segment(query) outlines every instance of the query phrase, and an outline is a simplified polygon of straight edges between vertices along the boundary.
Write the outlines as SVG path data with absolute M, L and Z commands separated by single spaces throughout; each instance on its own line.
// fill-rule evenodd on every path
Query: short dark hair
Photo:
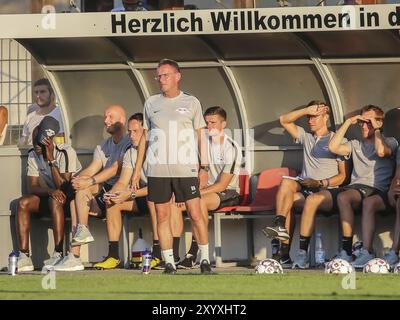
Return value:
M 375 105 L 370 104 L 365 106 L 361 109 L 360 114 L 361 115 L 366 112 L 373 110 L 377 115 L 383 118 L 384 116 L 384 111 L 379 107 Z
M 177 62 L 171 59 L 163 58 L 165 59 L 160 60 L 158 64 L 158 68 L 164 65 L 169 65 L 176 69 L 178 73 L 179 72 L 180 74 L 180 68 Z
M 140 122 L 141 125 L 143 125 L 143 113 L 136 113 L 131 116 L 130 117 L 128 120 L 128 122 L 133 121 L 131 120 L 136 120 Z
M 323 105 L 328 108 L 327 111 L 328 114 L 330 114 L 330 108 L 327 104 L 327 103 L 321 100 L 314 100 L 310 101 L 307 105 L 307 107 L 314 105 Z
M 225 110 L 222 107 L 218 106 L 214 106 L 209 108 L 205 111 L 204 116 L 213 115 L 219 115 L 225 122 L 227 119 L 227 114 Z
M 47 87 L 50 93 L 54 93 L 54 91 L 49 80 L 45 78 L 42 78 L 40 79 L 36 81 L 35 80 L 34 87 L 42 85 L 48 86 Z

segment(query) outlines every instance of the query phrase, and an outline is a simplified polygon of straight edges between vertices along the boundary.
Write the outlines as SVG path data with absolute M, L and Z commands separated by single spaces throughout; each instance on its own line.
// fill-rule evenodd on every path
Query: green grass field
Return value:
M 42 285 L 43 274 L 35 273 L 12 277 L 4 273 L 0 275 L 0 299 L 133 299 L 138 300 L 142 299 L 189 300 L 205 299 L 209 300 L 218 299 L 228 300 L 257 299 L 400 299 L 400 275 L 393 274 L 383 275 L 365 275 L 361 273 L 356 274 L 356 290 L 346 290 L 341 287 L 343 276 L 326 275 L 319 271 L 288 272 L 282 275 L 256 275 L 250 270 L 231 272 L 227 270 L 219 272 L 211 276 L 198 275 L 198 270 L 170 276 L 154 272 L 148 275 L 142 275 L 136 271 L 125 270 L 109 271 L 87 271 L 76 273 L 60 273 L 56 275 L 56 290 L 43 290 Z

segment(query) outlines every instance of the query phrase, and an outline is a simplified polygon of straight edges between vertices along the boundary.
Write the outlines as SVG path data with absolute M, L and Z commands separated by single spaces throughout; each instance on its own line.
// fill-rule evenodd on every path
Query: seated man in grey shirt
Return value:
M 314 219 L 318 209 L 326 211 L 335 210 L 337 187 L 345 181 L 346 175 L 346 165 L 344 159 L 335 155 L 328 150 L 328 143 L 333 134 L 328 127 L 330 110 L 326 103 L 319 101 L 311 101 L 306 108 L 290 112 L 279 117 L 281 124 L 296 141 L 303 145 L 303 168 L 298 180 L 283 179 L 278 191 L 276 201 L 276 215 L 273 227 L 267 227 L 262 230 L 268 238 L 276 238 L 282 241 L 280 255 L 276 257 L 285 268 L 291 264 L 289 254 L 290 246 L 288 229 L 290 225 L 293 204 L 297 207 L 303 206 L 300 234 L 300 247 L 292 266 L 304 269 L 309 265 L 307 252 L 314 227 Z M 310 133 L 306 133 L 304 129 L 296 125 L 295 121 L 304 116 L 307 116 Z
M 72 229 L 72 235 L 71 252 L 61 263 L 57 265 L 56 271 L 75 271 L 76 266 L 80 255 L 80 246 L 95 241 L 89 230 L 88 225 L 89 215 L 101 217 L 105 216 L 106 212 L 106 205 L 103 198 L 104 193 L 110 190 L 119 177 L 125 152 L 130 148 L 131 144 L 130 138 L 126 133 L 126 114 L 124 108 L 118 105 L 109 105 L 104 112 L 104 125 L 107 133 L 111 136 L 95 147 L 92 162 L 76 177 L 72 181 L 72 185 L 76 192 L 75 198 L 71 203 L 71 216 L 77 215 L 79 221 L 73 222 Z
M 343 188 L 338 196 L 338 202 L 343 236 L 342 241 L 342 249 L 339 256 L 351 262 L 354 220 L 354 211 L 362 207 L 362 221 L 363 247 L 353 264 L 354 268 L 361 268 L 370 260 L 375 257 L 372 251 L 372 238 L 364 240 L 364 235 L 369 234 L 368 229 L 374 228 L 374 220 L 369 219 L 375 212 L 385 210 L 389 207 L 387 192 L 392 179 L 395 166 L 395 157 L 398 146 L 397 139 L 384 137 L 381 132 L 384 116 L 382 109 L 373 105 L 368 105 L 362 108 L 361 113 L 346 120 L 333 137 L 329 144 L 329 149 L 336 154 L 347 157 L 352 157 L 353 163 L 353 168 L 350 185 Z M 350 126 L 359 123 L 363 140 L 353 140 L 343 143 L 343 138 Z

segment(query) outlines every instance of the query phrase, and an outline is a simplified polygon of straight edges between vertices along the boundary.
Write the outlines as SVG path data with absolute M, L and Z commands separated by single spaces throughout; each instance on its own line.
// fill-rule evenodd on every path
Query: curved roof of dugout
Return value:
M 178 61 L 182 68 L 182 89 L 198 97 L 204 108 L 215 105 L 223 106 L 228 112 L 228 124 L 231 129 L 253 129 L 252 139 L 243 144 L 256 153 L 255 167 L 265 167 L 265 151 L 278 151 L 270 166 L 290 165 L 295 159 L 282 160 L 279 151 L 298 149 L 280 127 L 278 122 L 279 114 L 301 107 L 315 99 L 328 101 L 332 108 L 332 126 L 340 124 L 344 117 L 371 103 L 382 106 L 385 111 L 399 106 L 397 94 L 400 90 L 400 38 L 397 23 L 400 18 L 395 5 L 376 5 L 351 7 L 281 8 L 236 10 L 213 10 L 130 13 L 98 13 L 2 16 L 0 23 L 2 37 L 15 38 L 29 50 L 43 68 L 54 86 L 64 113 L 68 133 L 74 147 L 91 148 L 102 138 L 102 110 L 109 104 L 121 104 L 131 113 L 141 111 L 146 98 L 158 92 L 158 84 L 153 80 L 155 67 L 160 59 L 167 57 Z M 245 131 L 236 131 L 237 136 L 248 137 Z

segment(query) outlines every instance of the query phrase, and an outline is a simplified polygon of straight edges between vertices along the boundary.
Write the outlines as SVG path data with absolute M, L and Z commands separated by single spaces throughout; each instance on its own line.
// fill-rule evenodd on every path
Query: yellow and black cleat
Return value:
M 113 269 L 117 268 L 121 261 L 112 257 L 107 257 L 106 259 L 101 262 L 95 264 L 94 267 L 96 269 L 100 270 L 109 269 Z

